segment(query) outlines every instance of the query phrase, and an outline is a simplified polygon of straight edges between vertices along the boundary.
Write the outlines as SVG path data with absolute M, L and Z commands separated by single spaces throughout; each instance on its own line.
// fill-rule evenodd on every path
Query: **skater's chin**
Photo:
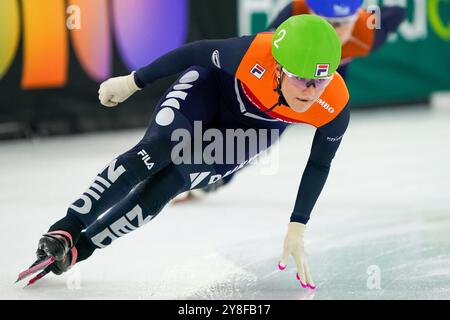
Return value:
M 296 112 L 303 113 L 301 112 L 305 112 L 310 108 L 314 101 L 313 99 L 297 98 L 296 98 L 290 103 L 289 104 L 290 108 Z

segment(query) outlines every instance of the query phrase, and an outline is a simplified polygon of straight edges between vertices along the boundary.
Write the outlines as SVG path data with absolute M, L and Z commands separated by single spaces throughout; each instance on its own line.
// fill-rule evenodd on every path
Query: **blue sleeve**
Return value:
M 287 6 L 283 8 L 283 9 L 277 16 L 274 20 L 268 27 L 266 30 L 267 31 L 272 31 L 274 30 L 283 22 L 289 18 L 293 15 L 293 5 L 291 1 Z
M 297 222 L 305 224 L 309 221 L 310 215 L 323 188 L 327 179 L 330 169 L 331 163 L 339 147 L 349 123 L 350 113 L 348 104 L 333 121 L 317 129 L 314 137 L 310 156 L 303 174 L 300 184 L 293 212 L 290 221 Z
M 232 75 L 234 75 L 242 59 L 253 40 L 255 36 L 245 36 L 241 37 L 219 40 L 203 40 L 194 42 L 187 44 L 164 55 L 145 67 L 139 69 L 135 74 L 135 80 L 140 89 L 157 80 L 164 77 L 182 72 L 192 66 L 198 66 L 214 68 L 219 68 Z
M 373 46 L 371 51 L 373 52 L 377 50 L 386 42 L 388 37 L 390 33 L 396 32 L 401 23 L 403 22 L 406 16 L 406 9 L 402 7 L 396 6 L 391 7 L 385 7 L 381 8 L 381 28 L 376 30 L 375 31 L 375 37 Z

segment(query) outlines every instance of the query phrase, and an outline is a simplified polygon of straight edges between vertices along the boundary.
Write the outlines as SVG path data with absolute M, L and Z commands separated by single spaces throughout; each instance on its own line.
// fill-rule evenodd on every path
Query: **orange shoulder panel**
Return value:
M 305 0 L 294 0 L 293 2 L 292 0 L 293 14 L 294 15 L 309 14 L 311 13 L 309 8 Z
M 263 111 L 267 111 L 277 104 L 279 96 L 275 90 L 277 86 L 276 73 L 276 62 L 272 55 L 272 43 L 273 33 L 268 32 L 257 35 L 244 56 L 240 64 L 236 73 L 236 77 L 241 81 L 244 92 L 249 100 L 258 108 Z M 277 106 L 267 114 L 280 120 L 293 123 L 307 123 L 319 127 L 333 120 L 341 111 L 346 105 L 349 99 L 349 94 L 345 83 L 341 76 L 336 72 L 333 79 L 319 99 L 312 105 L 308 111 L 302 113 L 296 112 L 286 105 Z
M 368 20 L 372 14 L 360 8 L 359 17 L 355 25 L 351 40 L 343 46 L 342 51 L 342 60 L 366 56 L 369 54 L 372 48 L 375 34 L 374 30 L 369 28 L 367 24 Z
M 277 86 L 275 70 L 276 70 L 276 62 L 272 55 L 272 46 L 273 32 L 266 32 L 257 35 L 242 59 L 235 76 L 254 94 L 263 105 L 269 108 L 278 102 L 278 95 L 275 91 Z

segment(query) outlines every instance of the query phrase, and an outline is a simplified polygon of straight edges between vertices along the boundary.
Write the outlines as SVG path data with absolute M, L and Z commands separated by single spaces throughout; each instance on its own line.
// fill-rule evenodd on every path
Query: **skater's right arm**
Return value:
M 182 72 L 192 66 L 198 66 L 212 68 L 219 68 L 232 75 L 236 73 L 240 63 L 247 50 L 254 39 L 253 35 L 220 40 L 203 40 L 194 42 L 187 44 L 164 55 L 155 61 L 148 65 L 139 69 L 135 75 L 136 84 L 141 88 L 161 78 Z
M 219 68 L 234 76 L 243 58 L 255 36 L 245 36 L 240 37 L 220 40 L 203 40 L 194 42 L 187 44 L 164 55 L 148 65 L 126 76 L 112 78 L 102 83 L 99 92 L 99 99 L 104 106 L 113 107 L 124 101 L 137 91 L 159 79 L 182 72 L 192 66 L 199 66 L 211 68 Z

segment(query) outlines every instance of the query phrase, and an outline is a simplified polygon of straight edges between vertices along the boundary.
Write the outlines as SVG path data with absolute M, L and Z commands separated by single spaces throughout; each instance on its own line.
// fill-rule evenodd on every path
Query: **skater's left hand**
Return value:
M 302 287 L 305 288 L 315 289 L 316 288 L 313 282 L 306 259 L 305 255 L 304 244 L 304 238 L 305 224 L 300 223 L 296 222 L 290 222 L 288 225 L 288 231 L 284 240 L 284 246 L 282 258 L 278 265 L 280 270 L 284 270 L 286 268 L 288 259 L 291 254 L 295 261 L 297 268 L 297 280 L 299 280 Z

